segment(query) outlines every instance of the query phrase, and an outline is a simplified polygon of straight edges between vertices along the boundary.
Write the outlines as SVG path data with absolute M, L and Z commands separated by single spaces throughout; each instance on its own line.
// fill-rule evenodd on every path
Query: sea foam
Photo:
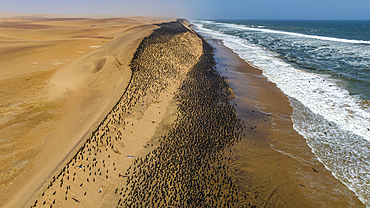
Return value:
M 225 46 L 231 49 L 238 54 L 240 58 L 262 70 L 264 76 L 271 82 L 275 83 L 282 92 L 297 102 L 293 105 L 294 111 L 292 118 L 294 125 L 294 129 L 305 138 L 315 154 L 322 163 L 341 181 L 357 194 L 363 203 L 370 206 L 370 189 L 369 191 L 370 177 L 366 173 L 370 172 L 370 165 L 368 161 L 368 156 L 370 153 L 370 107 L 367 102 L 355 96 L 353 96 L 345 89 L 337 85 L 336 82 L 325 75 L 311 73 L 295 68 L 290 64 L 285 62 L 279 58 L 277 53 L 269 51 L 264 48 L 239 37 L 208 29 L 203 27 L 203 24 L 222 24 L 223 28 L 242 29 L 296 36 L 306 38 L 349 43 L 354 44 L 370 44 L 370 41 L 350 40 L 309 35 L 258 28 L 251 28 L 239 25 L 222 23 L 217 23 L 209 21 L 193 21 L 197 31 L 213 38 L 222 40 Z
M 257 67 L 262 70 L 263 74 L 270 81 L 276 84 L 285 94 L 294 98 L 309 108 L 315 113 L 324 116 L 325 119 L 336 123 L 346 130 L 352 131 L 370 141 L 370 131 L 366 128 L 370 128 L 370 106 L 357 97 L 350 95 L 348 91 L 340 87 L 332 80 L 325 76 L 311 73 L 297 69 L 277 58 L 278 54 L 268 51 L 261 47 L 250 43 L 240 38 L 203 28 L 200 24 L 195 24 L 201 33 L 207 34 L 214 38 L 223 40 L 224 44 L 240 56 L 244 60 Z
M 286 35 L 301 37 L 306 38 L 322 40 L 339 42 L 357 44 L 366 44 L 370 45 L 370 41 L 360 40 L 353 40 L 338 38 L 333 37 L 329 37 L 313 35 L 302 34 L 298 33 L 283 31 L 267 29 L 264 28 L 264 26 L 257 26 L 257 28 L 253 27 L 249 27 L 242 25 L 233 24 L 219 23 L 214 22 L 210 21 L 203 21 L 204 23 L 211 24 L 220 25 L 234 29 L 246 30 L 262 32 L 266 33 L 270 33 Z

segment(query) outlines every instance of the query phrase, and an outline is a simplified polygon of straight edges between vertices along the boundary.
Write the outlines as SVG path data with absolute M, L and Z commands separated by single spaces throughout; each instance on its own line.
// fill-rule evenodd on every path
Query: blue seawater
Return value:
M 232 50 L 247 62 L 259 68 L 269 81 L 275 83 L 280 90 L 288 96 L 293 110 L 292 119 L 294 129 L 304 137 L 316 156 L 335 177 L 356 193 L 365 205 L 370 206 L 370 64 L 370 21 L 363 20 L 343 21 L 326 21 L 250 20 L 216 21 L 194 20 L 192 23 L 196 31 L 205 36 L 223 41 L 224 45 Z

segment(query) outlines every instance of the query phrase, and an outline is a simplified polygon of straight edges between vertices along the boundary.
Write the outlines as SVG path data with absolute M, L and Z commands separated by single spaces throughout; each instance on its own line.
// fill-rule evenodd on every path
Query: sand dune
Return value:
M 111 17 L 118 18 L 128 18 L 133 16 L 125 15 L 75 15 L 55 14 L 38 14 L 24 13 L 20 13 L 10 12 L 0 11 L 0 18 L 17 17 L 33 17 L 52 18 L 64 18 L 62 19 L 69 18 L 83 18 L 96 19 L 113 18 Z
M 30 17 L 32 18 L 11 17 L 0 19 L 0 152 L 0 199 L 0 206 L 15 207 L 25 203 L 29 198 L 61 164 L 65 159 L 74 154 L 79 143 L 96 127 L 115 104 L 127 86 L 131 73 L 128 64 L 130 59 L 143 38 L 149 35 L 155 27 L 149 24 L 164 21 L 147 18 L 133 18 L 95 19 L 77 18 L 71 19 Z
M 118 184 L 122 184 L 122 179 L 126 169 L 130 167 L 134 159 L 153 149 L 153 138 L 158 138 L 161 133 L 169 130 L 171 124 L 175 118 L 172 114 L 177 110 L 172 98 L 174 94 L 187 72 L 198 60 L 202 52 L 202 42 L 198 36 L 175 22 L 174 27 L 180 28 L 180 32 L 175 30 L 176 36 L 169 35 L 157 36 L 155 43 L 148 43 L 145 38 L 140 45 L 135 60 L 131 64 L 132 73 L 130 83 L 125 91 L 122 96 L 110 112 L 107 112 L 98 127 L 91 127 L 95 131 L 90 133 L 78 150 L 72 151 L 70 156 L 49 179 L 35 194 L 32 201 L 28 202 L 27 207 L 32 205 L 39 206 L 80 207 L 89 207 L 112 206 L 112 197 L 116 199 L 114 192 Z M 83 89 L 105 89 L 98 85 L 101 78 L 110 78 L 112 68 L 124 65 L 114 54 L 118 51 L 115 46 L 124 41 L 118 38 L 77 61 L 70 67 L 59 70 L 50 81 L 75 92 L 77 88 L 82 90 L 85 96 L 88 92 Z M 73 78 L 82 74 L 86 75 L 86 79 L 78 80 Z M 69 125 L 67 130 L 75 128 L 74 125 Z M 109 87 L 111 81 L 104 84 Z M 112 64 L 109 68 L 106 64 Z M 108 50 L 108 53 L 101 53 Z

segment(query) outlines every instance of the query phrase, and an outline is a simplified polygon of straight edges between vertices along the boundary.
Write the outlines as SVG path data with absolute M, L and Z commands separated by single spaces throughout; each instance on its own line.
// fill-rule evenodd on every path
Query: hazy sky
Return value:
M 0 11 L 23 13 L 71 14 L 91 15 L 92 14 L 117 15 L 140 15 L 181 17 L 191 19 L 370 19 L 370 0 L 180 0 L 96 0 L 0 0 Z

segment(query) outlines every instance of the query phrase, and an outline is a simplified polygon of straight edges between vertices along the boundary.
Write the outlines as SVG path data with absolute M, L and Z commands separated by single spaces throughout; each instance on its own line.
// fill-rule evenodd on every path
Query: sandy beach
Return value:
M 7 207 L 353 207 L 364 207 L 355 194 L 331 175 L 316 158 L 302 136 L 293 130 L 290 118 L 292 111 L 288 98 L 262 75 L 261 71 L 249 65 L 216 40 L 205 40 L 191 28 L 190 22 L 180 19 L 176 20 L 142 17 L 124 17 L 89 18 L 75 17 L 63 18 L 54 16 L 36 17 L 3 17 L 0 21 L 0 207 Z

